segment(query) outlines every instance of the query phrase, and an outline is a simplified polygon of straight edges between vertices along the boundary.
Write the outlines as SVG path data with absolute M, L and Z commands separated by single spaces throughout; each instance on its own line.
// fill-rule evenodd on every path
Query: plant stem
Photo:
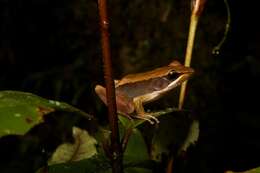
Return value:
M 166 169 L 166 173 L 172 173 L 173 171 L 173 163 L 174 159 L 173 156 L 171 156 L 168 162 L 167 168 Z
M 125 152 L 127 145 L 131 135 L 132 135 L 132 133 L 134 128 L 131 124 L 131 126 L 127 128 L 125 133 L 122 139 L 122 143 L 121 141 L 122 145 L 122 151 Z
M 195 37 L 198 21 L 201 14 L 203 10 L 205 2 L 205 0 L 192 0 L 193 8 L 192 7 L 192 12 L 190 20 L 190 25 L 189 30 L 188 41 L 186 50 L 185 61 L 184 65 L 188 67 L 190 66 L 191 62 L 193 48 Z M 181 109 L 182 109 L 184 101 L 186 88 L 187 86 L 187 81 L 185 81 L 181 86 L 181 88 L 179 100 L 179 104 L 178 108 Z
M 192 14 L 191 19 L 189 32 L 187 48 L 186 49 L 185 61 L 184 65 L 188 67 L 190 66 L 192 55 L 193 46 L 195 37 L 196 30 L 198 21 L 198 17 Z M 186 88 L 187 86 L 187 81 L 185 81 L 181 86 L 179 101 L 179 105 L 178 108 L 181 109 L 182 109 L 184 101 Z
M 113 78 L 110 47 L 109 38 L 109 22 L 107 14 L 107 5 L 106 0 L 98 0 L 98 4 L 100 20 L 101 40 L 102 51 L 104 67 L 104 74 L 106 86 L 106 94 L 108 106 L 109 126 L 110 124 L 111 134 L 111 148 L 112 156 L 111 160 L 112 164 L 112 172 L 115 173 L 119 173 L 123 172 L 122 159 L 122 148 L 120 142 L 119 132 L 118 127 L 118 120 L 116 107 L 115 92 L 115 88 Z

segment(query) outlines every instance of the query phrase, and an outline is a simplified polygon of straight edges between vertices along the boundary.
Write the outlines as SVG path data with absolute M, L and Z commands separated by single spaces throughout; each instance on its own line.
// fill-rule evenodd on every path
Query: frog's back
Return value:
M 137 83 L 142 81 L 149 80 L 153 78 L 156 78 L 165 76 L 165 74 L 169 73 L 172 69 L 172 67 L 168 66 L 165 67 L 157 68 L 153 70 L 141 73 L 131 74 L 127 75 L 119 81 L 118 82 L 116 85 L 116 87 L 118 87 L 126 84 Z

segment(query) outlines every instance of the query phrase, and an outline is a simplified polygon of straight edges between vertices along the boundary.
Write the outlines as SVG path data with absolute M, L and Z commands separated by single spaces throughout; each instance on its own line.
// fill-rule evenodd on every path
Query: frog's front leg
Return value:
M 155 123 L 151 120 L 153 120 L 157 123 L 159 123 L 159 120 L 157 118 L 146 112 L 145 111 L 143 105 L 143 101 L 142 97 L 137 97 L 133 99 L 134 107 L 135 105 L 135 110 L 137 114 L 135 117 L 136 118 L 146 120 L 151 124 L 153 124 Z

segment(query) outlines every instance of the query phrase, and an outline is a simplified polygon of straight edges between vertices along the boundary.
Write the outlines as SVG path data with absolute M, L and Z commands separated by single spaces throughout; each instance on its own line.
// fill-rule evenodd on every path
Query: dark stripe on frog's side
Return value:
M 119 93 L 123 93 L 130 98 L 132 98 L 150 93 L 161 90 L 169 85 L 172 81 L 168 79 L 165 77 L 161 77 L 157 78 L 154 78 L 152 79 L 139 82 L 126 84 L 127 85 L 122 85 L 116 88 L 117 95 Z

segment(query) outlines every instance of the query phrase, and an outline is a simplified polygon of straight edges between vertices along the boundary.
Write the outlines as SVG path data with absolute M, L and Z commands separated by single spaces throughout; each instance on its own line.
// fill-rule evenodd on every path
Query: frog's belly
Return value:
M 175 88 L 179 85 L 181 84 L 177 81 L 174 82 L 171 83 L 171 84 L 164 88 L 160 90 L 149 93 L 139 96 L 138 96 L 133 99 L 137 99 L 142 100 L 143 104 L 151 102 L 158 99 L 167 93 L 171 90 Z
M 137 82 L 138 83 L 128 83 L 130 84 L 120 86 L 116 88 L 116 92 L 120 93 L 124 93 L 128 97 L 133 99 L 140 96 L 149 95 L 153 93 L 154 93 L 155 97 L 157 97 L 157 93 L 154 92 L 165 90 L 163 89 L 167 88 L 170 83 L 170 81 L 166 78 L 155 78 L 149 80 Z
M 134 99 L 142 100 L 143 105 L 144 104 L 147 103 L 154 101 L 158 99 L 164 95 L 162 92 L 159 91 L 151 93 L 136 97 Z

